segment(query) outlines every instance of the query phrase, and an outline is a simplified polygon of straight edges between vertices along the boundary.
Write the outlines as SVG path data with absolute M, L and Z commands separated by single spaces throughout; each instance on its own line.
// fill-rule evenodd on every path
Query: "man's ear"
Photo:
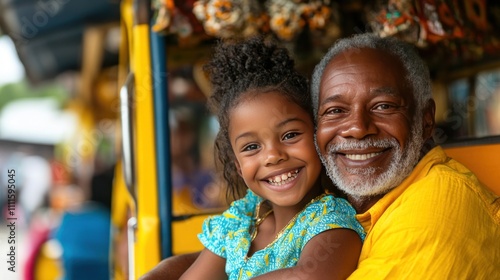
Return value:
M 423 136 L 424 140 L 428 140 L 432 137 L 435 126 L 435 113 L 436 107 L 434 99 L 430 99 L 427 103 L 424 109 L 423 116 Z

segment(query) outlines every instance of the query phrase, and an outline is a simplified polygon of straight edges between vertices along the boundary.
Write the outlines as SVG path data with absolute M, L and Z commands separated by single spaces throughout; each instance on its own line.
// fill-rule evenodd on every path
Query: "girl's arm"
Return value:
M 226 259 L 219 256 L 206 249 L 204 249 L 195 261 L 180 278 L 179 280 L 198 280 L 196 279 L 205 280 L 227 280 L 227 274 L 225 273 L 225 269 Z
M 201 252 L 202 251 L 198 252 L 172 256 L 163 260 L 151 270 L 144 275 L 139 278 L 139 280 L 178 280 L 183 273 L 192 265 Z
M 295 279 L 305 279 L 309 280 L 318 279 L 345 279 L 356 269 L 362 245 L 359 235 L 355 231 L 348 229 L 341 228 L 324 231 L 312 238 L 306 245 L 300 256 L 300 259 L 295 267 L 278 270 L 264 274 L 253 279 L 260 280 L 273 279 L 271 280 L 282 279 L 286 280 Z

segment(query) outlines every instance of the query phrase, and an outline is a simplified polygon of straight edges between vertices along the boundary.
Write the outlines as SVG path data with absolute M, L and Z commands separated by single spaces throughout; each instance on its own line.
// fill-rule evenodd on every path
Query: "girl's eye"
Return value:
M 242 150 L 243 151 L 250 151 L 258 149 L 260 147 L 256 144 L 248 144 L 250 145 L 246 145 Z
M 288 132 L 290 133 L 286 133 L 283 138 L 283 140 L 288 140 L 293 138 L 297 136 L 298 135 L 300 134 L 296 132 Z

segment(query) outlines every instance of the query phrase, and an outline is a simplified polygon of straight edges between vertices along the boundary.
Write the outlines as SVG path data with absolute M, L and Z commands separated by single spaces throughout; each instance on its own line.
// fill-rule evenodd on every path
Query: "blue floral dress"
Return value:
M 251 236 L 249 229 L 253 227 L 256 208 L 262 199 L 249 190 L 245 197 L 232 203 L 229 209 L 219 215 L 210 217 L 204 221 L 202 232 L 198 236 L 203 245 L 212 252 L 226 259 L 225 270 L 230 279 L 249 279 L 268 272 L 283 268 L 292 267 L 296 265 L 303 249 L 309 240 L 321 232 L 335 228 L 348 228 L 357 232 L 364 241 L 365 234 L 362 227 L 355 218 L 356 212 L 346 200 L 329 195 L 324 196 L 310 204 L 287 225 L 280 236 L 266 247 L 256 252 L 248 259 L 247 255 L 251 244 Z

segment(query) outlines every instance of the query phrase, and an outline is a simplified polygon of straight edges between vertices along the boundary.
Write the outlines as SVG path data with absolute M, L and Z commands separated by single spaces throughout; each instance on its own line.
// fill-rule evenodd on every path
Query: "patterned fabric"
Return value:
M 249 190 L 245 197 L 232 203 L 229 209 L 220 215 L 210 217 L 203 223 L 203 232 L 198 236 L 205 248 L 226 259 L 226 272 L 230 279 L 248 279 L 274 270 L 296 266 L 302 250 L 310 239 L 324 231 L 335 228 L 347 228 L 355 230 L 363 240 L 365 235 L 362 227 L 355 218 L 355 211 L 346 200 L 327 195 L 312 203 L 299 214 L 296 219 L 291 221 L 280 236 L 265 248 L 254 253 L 250 258 L 246 257 L 250 247 L 251 239 L 249 228 L 253 227 L 256 207 L 263 200 Z

